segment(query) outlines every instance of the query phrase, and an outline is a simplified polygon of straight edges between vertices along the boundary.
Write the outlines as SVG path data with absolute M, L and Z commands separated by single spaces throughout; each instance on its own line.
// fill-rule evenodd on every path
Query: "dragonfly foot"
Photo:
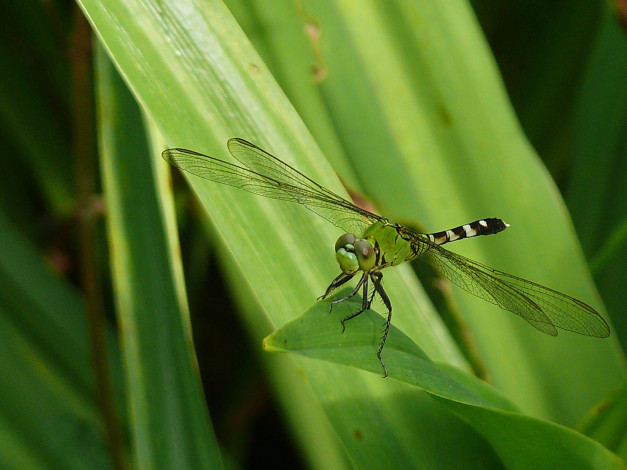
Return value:
M 387 378 L 388 374 L 387 368 L 381 356 L 381 350 L 379 350 L 377 354 L 377 356 L 379 359 L 382 367 L 384 371 L 384 374 L 382 378 Z

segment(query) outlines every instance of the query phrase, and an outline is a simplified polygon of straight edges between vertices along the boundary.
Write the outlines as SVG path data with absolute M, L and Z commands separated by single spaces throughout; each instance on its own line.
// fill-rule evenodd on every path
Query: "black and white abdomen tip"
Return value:
M 430 240 L 431 241 L 439 245 L 459 240 L 465 238 L 469 238 L 481 235 L 489 235 L 498 233 L 506 229 L 510 225 L 498 218 L 488 218 L 479 220 L 460 226 L 448 230 L 430 234 L 427 234 Z

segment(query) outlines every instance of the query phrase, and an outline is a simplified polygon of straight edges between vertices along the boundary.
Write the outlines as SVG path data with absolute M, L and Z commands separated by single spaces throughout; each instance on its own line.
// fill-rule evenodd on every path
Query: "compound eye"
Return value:
M 335 244 L 335 252 L 336 252 L 341 248 L 347 248 L 347 247 L 351 248 L 351 252 L 356 239 L 355 235 L 350 233 L 346 233 L 341 236 L 338 239 Z
M 371 243 L 366 240 L 359 240 L 354 243 L 355 253 L 357 257 L 358 262 L 360 270 L 367 271 L 373 268 L 375 263 L 376 259 L 374 251 L 374 247 Z
M 345 274 L 352 274 L 356 273 L 360 269 L 358 260 L 355 253 L 347 251 L 345 248 L 340 248 L 336 253 L 336 259 L 340 267 L 341 271 Z

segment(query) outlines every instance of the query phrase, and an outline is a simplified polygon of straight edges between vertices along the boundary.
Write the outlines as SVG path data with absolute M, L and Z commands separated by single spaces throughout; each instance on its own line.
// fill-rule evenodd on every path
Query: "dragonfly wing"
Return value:
M 301 190 L 304 197 L 296 201 L 345 231 L 359 235 L 370 225 L 385 219 L 357 206 L 324 187 L 273 155 L 257 146 L 241 138 L 232 138 L 227 142 L 227 146 L 232 156 L 252 171 L 273 178 L 278 184 L 293 186 L 295 191 Z
M 230 139 L 228 145 L 234 157 L 249 167 L 247 168 L 232 164 L 191 150 L 176 148 L 165 150 L 161 155 L 166 161 L 182 170 L 211 181 L 236 187 L 251 193 L 274 199 L 283 200 L 299 203 L 345 231 L 360 234 L 369 225 L 383 218 L 359 208 L 348 201 L 314 182 L 277 158 L 241 139 Z
M 441 273 L 454 284 L 472 294 L 520 316 L 538 330 L 556 337 L 558 328 L 588 336 L 603 338 L 609 336 L 609 327 L 603 318 L 593 308 L 578 300 L 549 288 L 489 267 L 483 264 L 447 250 L 427 240 L 420 240 L 430 246 L 426 255 Z
M 271 154 L 251 143 L 241 138 L 233 138 L 228 140 L 227 146 L 232 156 L 252 171 L 266 176 L 280 182 L 284 182 L 302 188 L 306 188 L 321 194 L 328 194 L 338 197 L 333 193 L 301 173 L 286 163 Z

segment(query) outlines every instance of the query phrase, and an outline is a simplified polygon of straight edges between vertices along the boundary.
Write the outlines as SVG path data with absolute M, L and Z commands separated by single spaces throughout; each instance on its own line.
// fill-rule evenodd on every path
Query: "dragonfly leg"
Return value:
M 378 357 L 384 370 L 384 378 L 387 377 L 388 373 L 387 369 L 383 360 L 381 356 L 387 338 L 391 323 L 392 312 L 392 308 L 391 303 L 381 283 L 382 277 L 382 273 L 378 272 L 370 274 L 372 278 L 373 284 L 376 291 L 379 295 L 388 310 L 388 314 L 382 339 L 377 354 Z
M 377 292 L 376 289 L 373 289 L 373 291 L 371 295 L 370 296 L 369 301 L 368 299 L 367 309 L 370 309 L 372 304 L 374 300 L 374 297 Z
M 329 296 L 333 290 L 349 281 L 355 274 L 351 274 L 342 273 L 336 277 L 331 283 L 328 287 L 323 295 L 317 298 L 318 301 L 322 300 Z
M 365 281 L 366 283 L 367 281 L 367 276 L 364 274 L 352 292 L 348 295 L 344 297 L 337 299 L 334 300 L 330 302 L 330 312 L 331 312 L 334 305 L 345 301 L 355 296 Z
M 345 322 L 359 315 L 365 311 L 369 307 L 369 303 L 367 299 L 368 289 L 368 274 L 365 272 L 357 287 L 358 289 L 360 286 L 360 284 L 363 284 L 362 301 L 362 308 L 355 313 L 348 316 L 342 319 L 342 334 L 345 330 Z M 356 291 L 352 294 L 355 295 Z

